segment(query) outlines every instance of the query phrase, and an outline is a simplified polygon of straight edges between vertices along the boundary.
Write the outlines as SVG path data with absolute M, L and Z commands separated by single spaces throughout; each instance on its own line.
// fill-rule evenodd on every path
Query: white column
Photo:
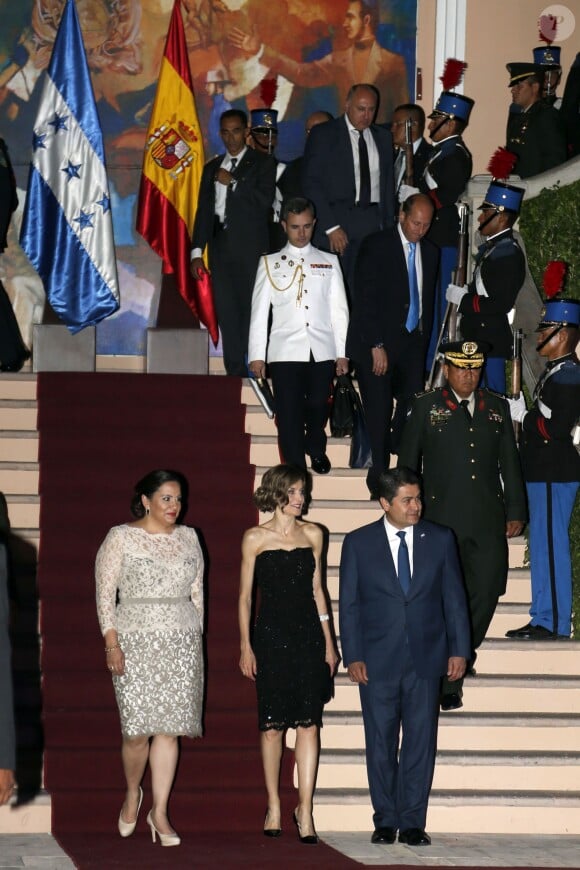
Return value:
M 438 79 L 442 74 L 446 58 L 455 58 L 465 60 L 467 0 L 437 0 L 435 44 L 434 93 L 436 100 L 441 90 L 441 84 Z M 463 93 L 463 84 L 454 89 L 459 93 Z

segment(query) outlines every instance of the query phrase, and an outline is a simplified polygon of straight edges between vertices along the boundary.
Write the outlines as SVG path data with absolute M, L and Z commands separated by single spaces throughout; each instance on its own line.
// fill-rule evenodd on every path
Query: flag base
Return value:
M 33 372 L 51 371 L 88 372 L 96 371 L 96 330 L 94 326 L 86 327 L 75 335 L 71 334 L 66 326 L 53 324 L 35 324 L 33 328 L 33 359 L 32 366 Z
M 204 329 L 177 329 L 151 328 L 147 331 L 147 373 L 196 374 L 208 374 L 209 366 L 208 354 L 209 350 L 209 333 Z

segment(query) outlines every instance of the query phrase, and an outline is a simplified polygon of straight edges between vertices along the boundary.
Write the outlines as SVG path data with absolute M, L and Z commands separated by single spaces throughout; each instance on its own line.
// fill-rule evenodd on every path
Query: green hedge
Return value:
M 520 231 L 525 243 L 530 271 L 538 288 L 543 294 L 542 279 L 544 268 L 551 259 L 563 259 L 568 265 L 567 279 L 564 288 L 565 295 L 580 299 L 580 247 L 578 243 L 578 236 L 580 225 L 580 180 L 562 188 L 544 189 L 539 196 L 523 202 L 519 226 Z M 573 596 L 573 628 L 575 637 L 580 637 L 580 582 L 576 582 L 580 575 L 580 499 L 577 499 L 571 520 L 570 537 L 574 583 Z

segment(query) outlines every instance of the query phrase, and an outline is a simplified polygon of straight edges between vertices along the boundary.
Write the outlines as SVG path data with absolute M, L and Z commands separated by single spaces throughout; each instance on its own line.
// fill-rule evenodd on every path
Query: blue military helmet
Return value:
M 277 133 L 278 131 L 277 122 L 278 114 L 277 110 L 269 109 L 255 109 L 251 111 L 251 129 L 260 132 L 270 132 Z
M 541 319 L 536 331 L 540 331 L 553 326 L 567 326 L 578 327 L 580 324 L 580 300 L 569 298 L 561 298 L 545 301 L 541 314 Z
M 460 120 L 467 124 L 475 101 L 466 96 L 450 91 L 442 91 L 433 111 L 429 116 L 430 119 L 440 116 L 446 116 L 452 119 Z
M 552 69 L 561 69 L 560 58 L 561 47 L 553 46 L 548 45 L 534 48 L 533 53 L 534 64 L 541 65 L 545 70 Z
M 486 193 L 484 200 L 479 208 L 484 209 L 492 208 L 499 212 L 508 211 L 517 214 L 519 214 L 523 198 L 525 193 L 524 189 L 513 185 L 494 180 L 490 184 Z

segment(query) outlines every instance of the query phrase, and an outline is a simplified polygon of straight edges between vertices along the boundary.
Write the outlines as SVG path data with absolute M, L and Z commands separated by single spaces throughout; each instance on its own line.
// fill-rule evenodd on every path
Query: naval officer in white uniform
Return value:
M 275 397 L 279 448 L 284 462 L 306 468 L 306 453 L 310 456 L 312 469 L 319 474 L 329 473 L 331 465 L 326 453 L 326 435 L 324 430 L 328 414 L 330 389 L 333 376 L 348 372 L 348 361 L 345 356 L 345 345 L 348 322 L 348 306 L 341 269 L 336 255 L 319 250 L 310 244 L 315 224 L 314 204 L 302 197 L 288 199 L 283 209 L 281 223 L 288 240 L 284 248 L 261 258 L 253 290 L 248 352 L 249 368 L 255 377 L 264 377 L 267 360 Z M 267 329 L 271 309 L 272 320 L 269 338 Z

